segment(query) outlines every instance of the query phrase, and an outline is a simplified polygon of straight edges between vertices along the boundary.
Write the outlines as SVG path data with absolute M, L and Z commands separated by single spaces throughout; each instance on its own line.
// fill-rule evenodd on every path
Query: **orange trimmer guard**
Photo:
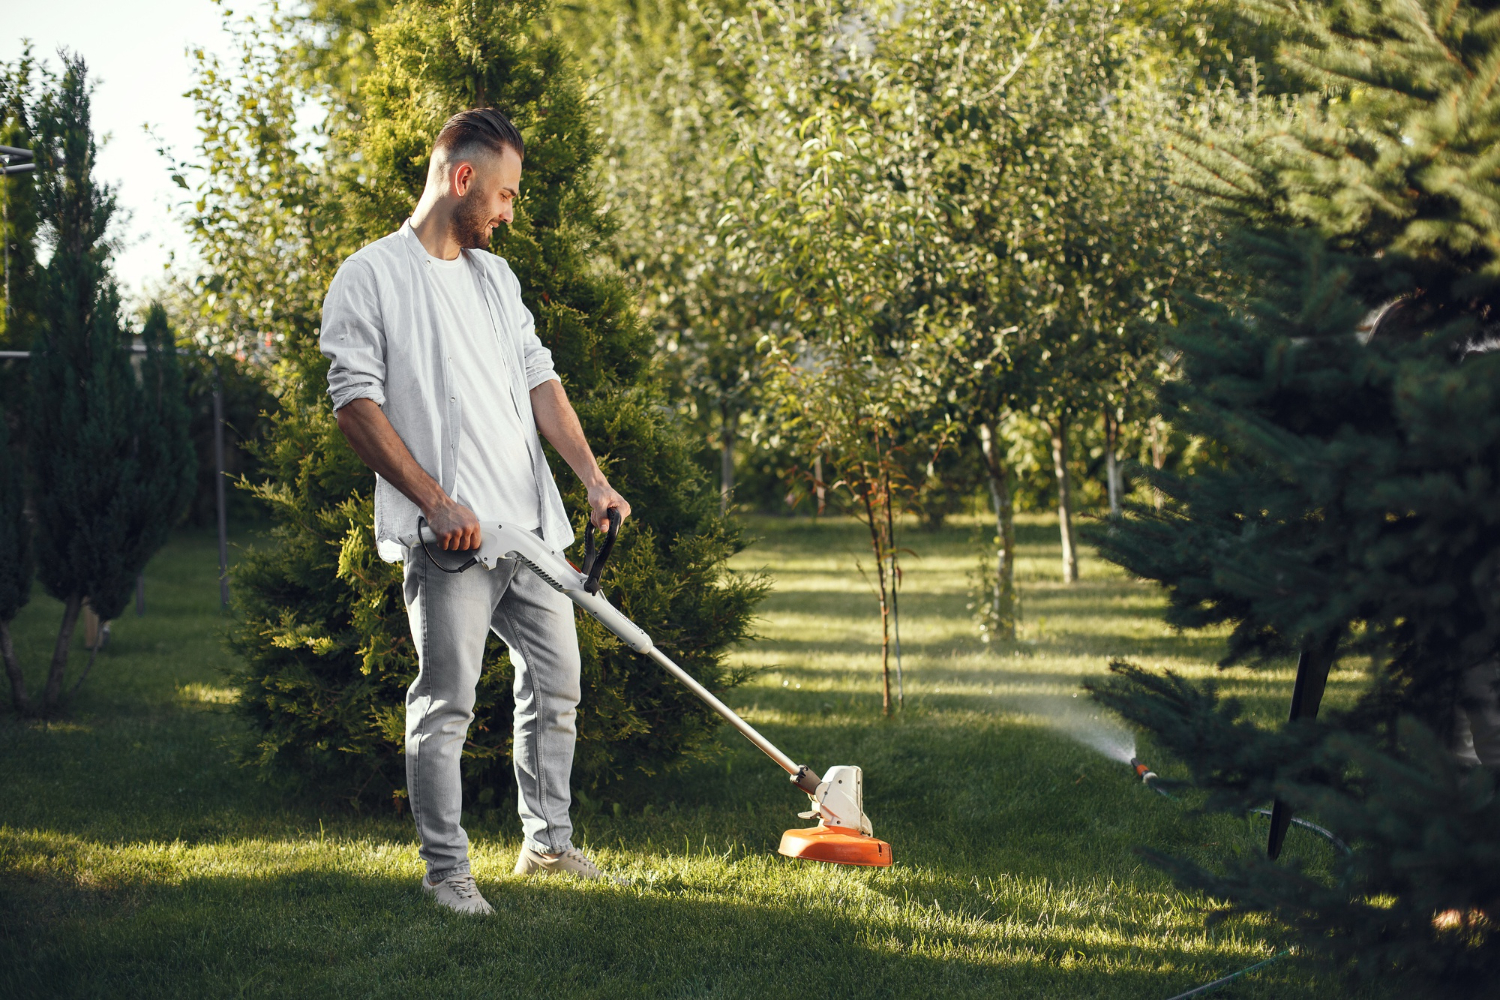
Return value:
M 786 830 L 781 840 L 777 853 L 794 858 L 860 866 L 889 866 L 893 863 L 892 850 L 888 843 L 847 828 L 826 826 L 821 823 L 813 828 Z

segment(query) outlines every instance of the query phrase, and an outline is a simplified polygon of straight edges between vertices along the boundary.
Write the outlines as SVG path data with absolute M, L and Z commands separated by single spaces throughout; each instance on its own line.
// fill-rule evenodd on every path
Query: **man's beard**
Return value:
M 479 198 L 472 194 L 460 201 L 451 219 L 450 226 L 450 235 L 461 249 L 489 249 L 490 239 L 488 223 L 489 217 L 484 211 Z

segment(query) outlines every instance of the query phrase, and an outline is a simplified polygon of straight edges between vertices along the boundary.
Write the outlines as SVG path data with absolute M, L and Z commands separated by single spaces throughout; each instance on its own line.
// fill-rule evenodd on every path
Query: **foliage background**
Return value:
M 593 114 L 566 47 L 541 30 L 542 3 L 415 3 L 394 7 L 372 33 L 374 65 L 358 82 L 359 103 L 343 105 L 323 149 L 357 153 L 325 161 L 283 150 L 281 161 L 293 205 L 271 203 L 264 211 L 285 221 L 289 252 L 308 266 L 307 296 L 279 307 L 301 311 L 272 327 L 281 346 L 270 432 L 256 454 L 269 479 L 255 491 L 275 512 L 274 545 L 250 554 L 235 575 L 242 619 L 233 642 L 244 656 L 242 704 L 258 735 L 250 757 L 278 773 L 308 777 L 326 793 L 362 800 L 400 794 L 403 690 L 416 671 L 396 567 L 377 560 L 371 526 L 370 475 L 344 443 L 332 420 L 325 388 L 326 363 L 315 346 L 317 291 L 343 255 L 399 226 L 422 188 L 431 138 L 453 111 L 490 102 L 511 114 L 527 139 L 525 190 L 514 223 L 496 235 L 495 250 L 510 261 L 602 465 L 618 490 L 640 502 L 611 563 L 609 590 L 622 609 L 709 687 L 722 689 L 736 680 L 721 664 L 724 649 L 748 633 L 750 611 L 764 587 L 757 579 L 725 572 L 722 561 L 741 544 L 662 408 L 649 363 L 648 343 L 622 280 L 599 258 L 611 234 L 595 203 L 590 172 L 598 141 Z M 716 724 L 708 710 L 590 621 L 579 620 L 585 672 L 576 777 L 584 787 L 668 768 L 711 750 Z M 500 643 L 492 639 L 466 758 L 466 776 L 487 798 L 509 780 L 510 671 Z M 296 63 L 284 42 L 247 38 L 246 58 L 268 60 L 278 71 L 260 106 L 285 119 L 291 115 Z M 219 133 L 235 164 L 203 185 L 214 196 L 236 188 L 228 170 L 260 170 L 241 133 L 227 125 Z M 248 299 L 284 248 L 258 245 L 265 268 L 243 270 L 239 295 Z M 203 233 L 231 249 L 242 230 L 226 221 Z M 202 102 L 211 117 L 230 107 L 206 79 Z M 571 510 L 587 509 L 580 485 L 564 489 Z

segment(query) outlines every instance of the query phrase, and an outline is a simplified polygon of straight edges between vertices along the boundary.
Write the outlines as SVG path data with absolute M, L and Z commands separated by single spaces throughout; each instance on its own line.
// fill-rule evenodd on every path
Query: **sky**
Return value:
M 201 47 L 224 55 L 230 50 L 220 8 L 209 0 L 0 0 L 0 61 L 11 62 L 22 53 L 23 40 L 32 41 L 35 53 L 57 68 L 56 50 L 63 46 L 83 56 L 97 82 L 92 108 L 96 136 L 110 136 L 99 153 L 95 176 L 117 185 L 119 204 L 131 217 L 121 230 L 125 243 L 115 262 L 116 276 L 128 297 L 136 298 L 160 279 L 174 252 L 179 263 L 192 261 L 191 244 L 171 209 L 185 193 L 171 181 L 155 140 L 143 130 L 148 123 L 179 159 L 192 159 L 196 138 L 192 103 L 182 95 L 193 83 L 190 47 Z M 259 8 L 263 0 L 240 0 L 232 8 L 239 15 Z

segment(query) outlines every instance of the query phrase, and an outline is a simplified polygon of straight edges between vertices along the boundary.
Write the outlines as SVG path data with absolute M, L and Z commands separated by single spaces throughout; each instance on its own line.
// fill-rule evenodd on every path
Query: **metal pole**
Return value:
M 226 607 L 230 604 L 229 584 L 227 572 L 227 516 L 224 480 L 225 476 L 224 460 L 222 383 L 216 358 L 213 363 L 214 373 L 213 403 L 214 421 L 215 483 L 217 515 L 219 570 L 221 605 Z
M 686 686 L 694 694 L 727 721 L 789 774 L 797 784 L 810 794 L 814 794 L 821 778 L 809 769 L 796 763 L 709 691 L 693 677 L 653 645 L 647 652 L 649 656 Z
M 4 275 L 4 287 L 5 301 L 4 316 L 6 330 L 9 334 L 9 319 L 13 312 L 12 306 L 9 267 L 9 250 L 11 239 L 8 211 L 9 204 L 10 184 L 7 180 L 0 183 L 4 187 L 3 209 Z M 8 166 L 8 158 L 0 158 L 0 162 L 5 162 Z
M 4 317 L 7 336 L 9 332 L 9 321 L 14 312 L 12 305 L 9 266 L 9 249 L 11 241 L 11 235 L 8 212 L 10 196 L 10 183 L 7 179 L 0 182 L 4 189 L 3 209 L 4 227 L 4 283 L 5 305 Z M 0 162 L 9 167 L 9 156 L 0 156 Z M 7 170 L 5 176 L 9 176 Z

